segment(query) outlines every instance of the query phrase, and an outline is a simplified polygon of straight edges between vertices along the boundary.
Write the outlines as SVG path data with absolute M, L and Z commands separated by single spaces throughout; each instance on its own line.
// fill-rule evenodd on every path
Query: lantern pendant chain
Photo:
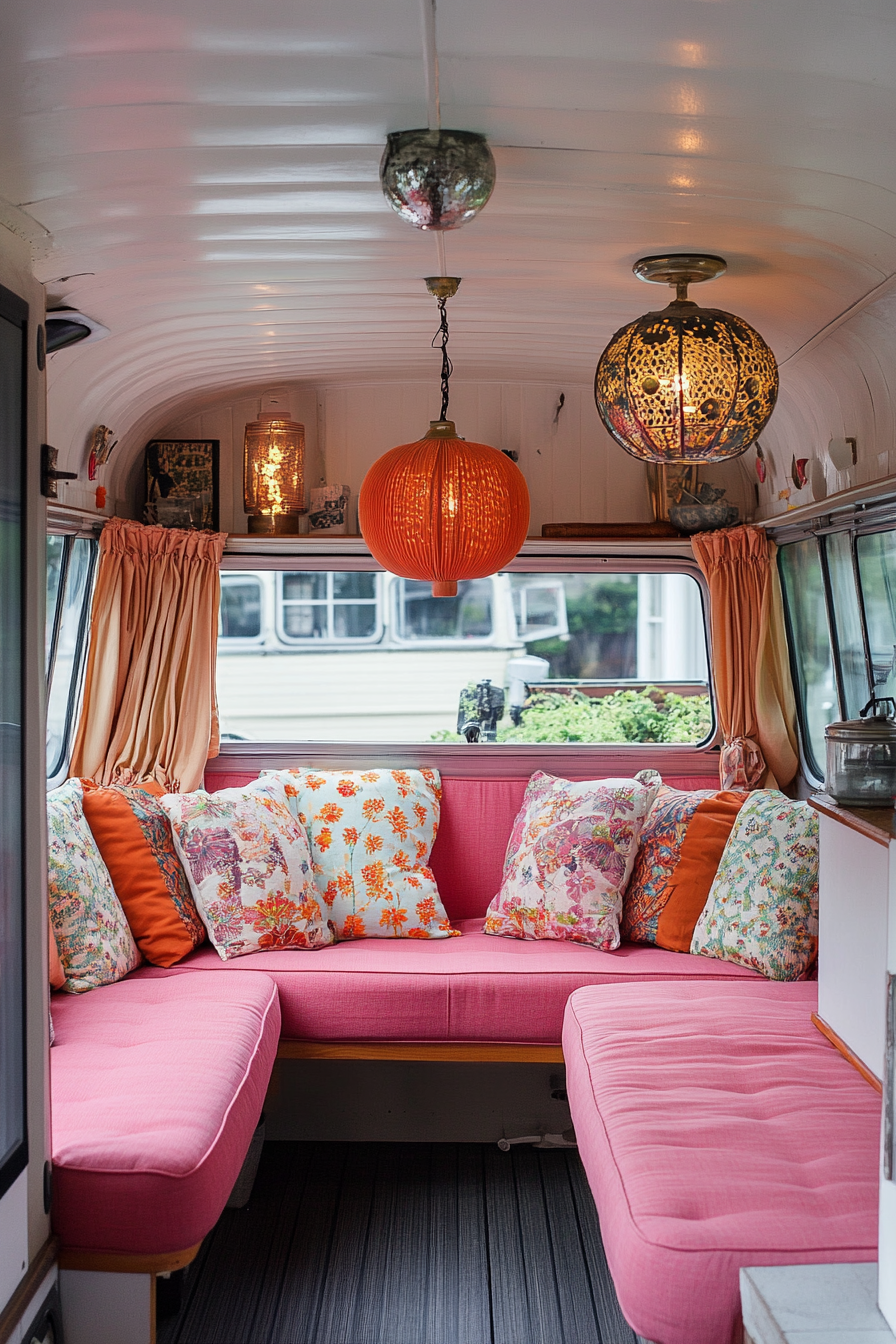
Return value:
M 449 335 L 445 297 L 439 297 L 437 301 L 440 314 L 440 327 L 432 342 L 433 349 L 440 342 L 442 355 L 441 374 L 441 387 L 442 399 L 439 420 L 446 421 L 449 402 L 449 380 L 453 370 L 453 366 L 447 351 Z

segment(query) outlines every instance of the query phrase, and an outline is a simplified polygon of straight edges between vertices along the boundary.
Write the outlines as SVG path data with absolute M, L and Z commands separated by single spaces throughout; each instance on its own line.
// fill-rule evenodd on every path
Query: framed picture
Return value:
M 217 531 L 219 527 L 219 440 L 152 440 L 145 449 L 145 476 L 146 494 L 145 521 L 168 526 Z
M 698 465 L 679 463 L 662 465 L 650 463 L 647 467 L 647 482 L 654 518 L 657 522 L 670 520 L 669 507 L 684 503 L 697 502 L 697 493 L 699 489 Z

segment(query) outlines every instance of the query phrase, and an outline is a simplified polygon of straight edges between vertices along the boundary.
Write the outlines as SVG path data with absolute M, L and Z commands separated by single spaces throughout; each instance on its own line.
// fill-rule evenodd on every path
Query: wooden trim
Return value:
M 32 1297 L 57 1260 L 58 1250 L 58 1238 L 50 1237 L 41 1247 L 0 1316 L 0 1344 L 5 1344 L 11 1337 Z
M 324 1059 L 444 1062 L 535 1063 L 563 1063 L 563 1054 L 560 1045 L 485 1042 L 481 1043 L 431 1042 L 410 1043 L 402 1042 L 324 1042 L 293 1040 L 281 1040 L 277 1054 L 278 1059 Z
M 319 769 L 435 768 L 448 778 L 480 779 L 515 777 L 528 779 L 538 769 L 577 780 L 597 779 L 612 776 L 628 777 L 648 766 L 664 775 L 704 776 L 718 787 L 718 755 L 712 748 L 655 744 L 465 744 L 312 742 L 270 743 L 248 742 L 223 742 L 219 754 L 207 762 L 204 775 L 211 789 L 219 776 L 302 765 Z
M 882 1083 L 877 1077 L 826 1022 L 819 1017 L 817 1013 L 813 1013 L 811 1019 L 814 1025 L 821 1033 L 856 1070 L 878 1093 L 882 1095 Z
M 198 1253 L 202 1242 L 181 1251 L 152 1254 L 120 1254 L 79 1250 L 74 1248 L 64 1249 L 59 1253 L 59 1265 L 62 1270 L 141 1274 L 156 1274 L 173 1272 L 192 1262 Z
M 846 826 L 876 843 L 886 846 L 896 837 L 896 812 L 891 808 L 853 808 L 839 805 L 832 798 L 825 794 L 813 794 L 807 801 L 819 813 Z

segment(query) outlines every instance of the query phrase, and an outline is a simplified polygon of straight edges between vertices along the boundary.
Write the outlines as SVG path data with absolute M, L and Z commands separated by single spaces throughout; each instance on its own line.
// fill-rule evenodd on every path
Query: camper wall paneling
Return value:
M 452 381 L 449 414 L 463 437 L 519 453 L 518 464 L 529 485 L 532 509 L 528 534 L 539 537 L 544 522 L 649 522 L 652 518 L 645 467 L 612 442 L 597 417 L 591 385 L 462 381 L 457 377 Z M 348 485 L 351 490 L 350 517 L 353 532 L 357 525 L 357 495 L 365 474 L 375 459 L 390 448 L 420 438 L 439 409 L 434 365 L 434 380 L 340 384 L 317 387 L 293 383 L 287 390 L 291 414 L 306 427 L 306 491 L 324 481 Z M 246 533 L 247 525 L 242 503 L 242 453 L 245 424 L 256 417 L 263 387 L 234 399 L 184 411 L 153 430 L 152 437 L 212 437 L 220 440 L 220 526 L 225 532 Z M 701 478 L 722 486 L 746 518 L 754 507 L 752 477 L 736 462 L 701 469 Z M 132 466 L 127 491 L 130 511 L 135 510 L 140 490 L 139 471 Z M 564 395 L 563 409 L 557 412 L 561 390 Z

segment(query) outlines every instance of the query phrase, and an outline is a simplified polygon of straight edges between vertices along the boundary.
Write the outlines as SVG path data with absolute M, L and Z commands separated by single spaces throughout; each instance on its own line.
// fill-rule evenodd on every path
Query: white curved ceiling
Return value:
M 98 0 L 20 0 L 5 18 L 0 73 L 0 194 L 50 229 L 53 244 L 36 269 L 51 298 L 80 308 L 112 329 L 108 340 L 52 357 L 50 389 L 54 439 L 68 458 L 98 420 L 138 437 L 190 402 L 253 386 L 431 373 L 435 311 L 419 277 L 437 272 L 436 242 L 394 216 L 378 189 L 378 163 L 386 132 L 427 123 L 420 0 L 149 0 L 105 6 Z M 448 270 L 464 280 L 450 311 L 457 376 L 590 380 L 598 354 L 613 330 L 665 297 L 632 278 L 631 263 L 642 253 L 704 249 L 728 257 L 730 273 L 694 297 L 738 312 L 759 328 L 782 361 L 896 272 L 896 6 L 886 0 L 438 0 L 438 27 L 443 125 L 484 131 L 495 149 L 499 183 L 480 218 L 447 238 Z

